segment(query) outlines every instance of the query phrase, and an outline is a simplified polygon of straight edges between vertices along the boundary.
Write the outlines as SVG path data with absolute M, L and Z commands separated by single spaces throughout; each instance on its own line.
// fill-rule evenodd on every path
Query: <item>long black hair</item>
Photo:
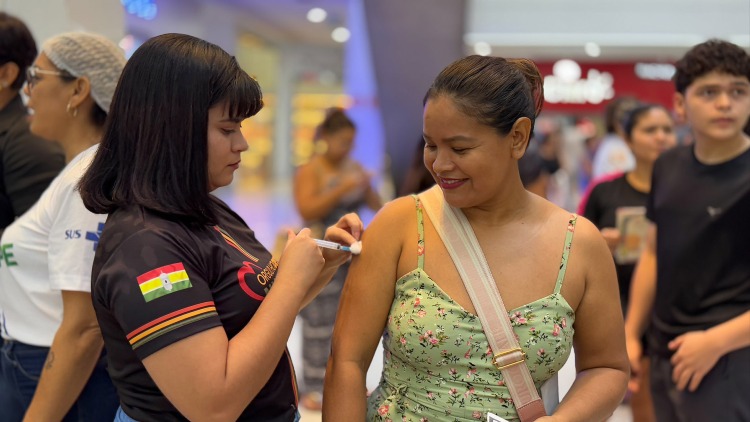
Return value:
M 113 98 L 103 138 L 93 162 L 80 182 L 79 187 L 85 206 L 94 213 L 110 213 L 119 208 L 136 205 L 203 224 L 216 222 L 208 187 L 207 150 L 208 110 L 216 104 L 226 103 L 231 118 L 246 118 L 254 115 L 263 107 L 261 90 L 257 82 L 241 69 L 235 59 L 219 47 L 203 40 L 183 34 L 165 34 L 150 39 L 137 49 L 124 68 Z

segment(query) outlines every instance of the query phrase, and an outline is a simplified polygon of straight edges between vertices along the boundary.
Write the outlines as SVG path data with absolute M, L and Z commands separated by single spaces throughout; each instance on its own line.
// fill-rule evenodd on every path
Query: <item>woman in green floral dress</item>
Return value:
M 575 344 L 578 377 L 562 403 L 545 421 L 582 421 L 606 419 L 622 400 L 629 375 L 615 272 L 611 255 L 595 226 L 522 189 L 517 162 L 523 156 L 542 102 L 541 76 L 531 61 L 472 56 L 456 61 L 441 72 L 427 93 L 424 113 L 425 165 L 434 177 L 447 204 L 461 209 L 474 230 L 498 287 L 537 389 L 561 369 Z M 340 306 L 326 380 L 323 418 L 327 421 L 486 421 L 488 411 L 511 421 L 519 419 L 502 374 L 491 364 L 493 353 L 461 279 L 445 247 L 416 197 L 404 197 L 388 203 L 373 221 L 363 237 L 363 253 L 353 261 Z M 365 375 L 382 334 L 384 350 L 382 379 L 376 389 L 366 398 Z

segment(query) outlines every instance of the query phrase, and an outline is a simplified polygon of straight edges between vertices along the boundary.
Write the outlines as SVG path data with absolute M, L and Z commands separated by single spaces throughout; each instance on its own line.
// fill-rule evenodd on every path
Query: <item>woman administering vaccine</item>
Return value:
M 119 421 L 223 420 L 292 422 L 298 419 L 296 378 L 286 345 L 298 311 L 314 298 L 351 254 L 319 247 L 306 229 L 290 234 L 279 263 L 274 260 L 244 221 L 210 191 L 230 184 L 248 145 L 240 130 L 242 121 L 256 114 L 263 105 L 259 84 L 237 65 L 237 61 L 218 46 L 184 34 L 164 34 L 146 41 L 131 57 L 118 84 L 101 147 L 80 185 L 85 205 L 94 212 L 109 214 L 94 262 L 92 284 L 94 308 L 110 358 L 110 372 L 120 398 Z M 355 214 L 347 214 L 326 230 L 325 240 L 349 246 L 360 238 L 362 223 Z

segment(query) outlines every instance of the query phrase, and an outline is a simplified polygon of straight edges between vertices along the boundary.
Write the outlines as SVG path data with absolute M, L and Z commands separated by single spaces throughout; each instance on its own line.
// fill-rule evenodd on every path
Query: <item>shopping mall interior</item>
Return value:
M 694 45 L 716 36 L 750 50 L 750 0 L 529 0 L 519 1 L 477 0 L 0 0 L 0 9 L 24 19 L 38 42 L 67 30 L 85 30 L 100 33 L 117 42 L 129 55 L 150 37 L 167 32 L 188 33 L 217 44 L 234 55 L 242 67 L 261 84 L 265 105 L 260 113 L 244 122 L 241 128 L 249 144 L 232 184 L 214 192 L 239 213 L 269 250 L 279 245 L 279 232 L 304 225 L 293 200 L 292 182 L 296 169 L 323 148 L 315 138 L 316 128 L 330 107 L 344 107 L 357 126 L 352 157 L 365 167 L 377 192 L 385 202 L 406 191 L 402 188 L 422 141 L 422 101 L 427 88 L 440 69 L 457 58 L 472 54 L 533 59 L 544 77 L 545 103 L 536 127 L 536 135 L 555 142 L 556 167 L 544 191 L 549 200 L 573 212 L 591 179 L 591 162 L 598 140 L 605 136 L 604 107 L 616 97 L 631 96 L 672 109 L 674 62 Z M 295 328 L 288 344 L 294 361 L 301 362 L 301 329 Z M 368 387 L 374 388 L 380 375 L 379 349 L 368 374 Z M 561 393 L 566 392 L 575 374 L 571 360 L 561 376 Z M 622 406 L 611 420 L 624 422 L 632 419 L 627 406 Z M 689 143 L 689 129 L 678 121 L 678 142 Z M 320 412 L 303 409 L 302 421 L 320 421 Z M 374 212 L 362 210 L 363 221 L 369 222 Z

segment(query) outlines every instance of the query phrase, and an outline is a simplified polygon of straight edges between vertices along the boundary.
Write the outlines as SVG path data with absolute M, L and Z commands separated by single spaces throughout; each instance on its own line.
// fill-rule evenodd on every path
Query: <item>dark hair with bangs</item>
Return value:
M 110 213 L 119 208 L 136 205 L 200 224 L 213 224 L 215 219 L 209 191 L 207 157 L 208 109 L 218 104 L 227 103 L 230 118 L 243 119 L 254 115 L 263 107 L 261 90 L 257 82 L 241 69 L 235 59 L 218 46 L 192 36 L 180 34 L 165 34 L 150 39 L 136 50 L 125 66 L 114 94 L 102 141 L 94 159 L 78 185 L 85 206 L 94 213 Z
M 473 55 L 455 61 L 442 70 L 428 90 L 423 102 L 424 105 L 429 99 L 444 95 L 452 99 L 461 112 L 476 119 L 481 123 L 495 128 L 500 135 L 506 136 L 520 117 L 528 117 L 531 121 L 531 138 L 535 121 L 543 106 L 543 87 L 541 74 L 535 64 L 527 59 L 507 59 L 496 57 Z
M 750 82 L 750 55 L 742 48 L 732 43 L 717 39 L 711 39 L 693 47 L 675 64 L 676 70 L 673 79 L 677 93 L 685 94 L 688 87 L 698 78 L 714 71 L 740 77 L 745 76 Z

